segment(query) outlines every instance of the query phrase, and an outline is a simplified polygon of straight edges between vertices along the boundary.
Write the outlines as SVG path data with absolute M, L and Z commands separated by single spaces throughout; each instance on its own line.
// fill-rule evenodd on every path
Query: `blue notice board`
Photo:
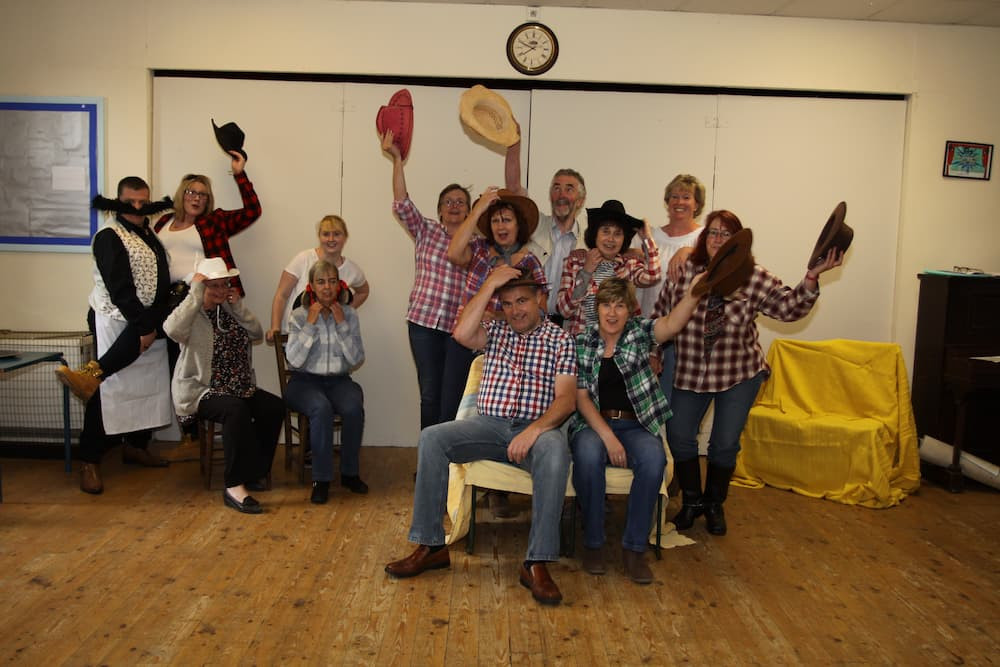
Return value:
M 96 98 L 48 98 L 0 97 L 0 154 L 3 158 L 0 168 L 0 250 L 60 252 L 89 252 L 91 240 L 98 227 L 98 212 L 91 209 L 90 202 L 99 192 L 99 180 L 104 172 L 103 149 L 104 143 L 103 100 Z

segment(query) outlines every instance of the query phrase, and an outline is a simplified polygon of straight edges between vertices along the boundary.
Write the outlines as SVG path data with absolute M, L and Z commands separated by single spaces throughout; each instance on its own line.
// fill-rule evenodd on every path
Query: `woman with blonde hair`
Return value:
M 271 341 L 275 333 L 288 330 L 289 319 L 292 312 L 295 298 L 302 293 L 310 282 L 310 270 L 319 261 L 326 261 L 336 267 L 341 280 L 351 288 L 353 295 L 350 303 L 356 310 L 366 301 L 370 292 L 366 276 L 359 265 L 342 254 L 349 236 L 346 222 L 338 215 L 330 214 L 323 217 L 317 226 L 318 247 L 302 250 L 292 258 L 282 272 L 272 303 L 270 326 L 266 338 Z

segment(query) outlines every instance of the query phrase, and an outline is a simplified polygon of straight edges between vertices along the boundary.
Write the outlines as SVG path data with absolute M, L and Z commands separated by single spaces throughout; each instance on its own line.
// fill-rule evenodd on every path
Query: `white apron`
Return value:
M 103 420 L 106 434 L 110 435 L 163 427 L 171 422 L 173 418 L 167 348 L 165 339 L 158 339 L 135 362 L 102 381 L 100 388 Z M 95 316 L 97 338 L 98 356 L 103 355 L 126 327 L 126 322 L 112 319 L 96 311 Z

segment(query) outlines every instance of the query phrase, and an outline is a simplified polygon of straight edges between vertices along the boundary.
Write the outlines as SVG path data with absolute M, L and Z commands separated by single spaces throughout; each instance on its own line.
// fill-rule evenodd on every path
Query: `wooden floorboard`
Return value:
M 624 504 L 613 500 L 608 520 L 607 574 L 597 578 L 583 572 L 577 559 L 566 558 L 549 568 L 566 601 L 556 608 L 539 606 L 517 580 L 526 547 L 530 501 L 514 496 L 520 517 L 496 522 L 482 507 L 475 553 L 467 556 L 462 542 L 451 549 L 452 567 L 407 580 L 392 580 L 383 573 L 385 562 L 406 555 L 416 451 L 405 448 L 366 448 L 361 464 L 372 493 L 359 497 L 334 484 L 328 506 L 310 505 L 308 490 L 276 464 L 273 490 L 257 494 L 268 511 L 262 516 L 244 516 L 223 507 L 220 489 L 205 490 L 196 463 L 180 463 L 163 470 L 123 466 L 114 450 L 103 465 L 106 491 L 101 497 L 84 495 L 58 461 L 2 459 L 4 502 L 0 506 L 0 654 L 7 665 L 153 664 L 454 665 L 833 665 L 994 664 L 1000 661 L 1000 492 L 973 484 L 962 494 L 952 494 L 929 482 L 895 509 L 867 510 L 776 490 L 732 488 L 726 508 L 731 534 L 721 538 L 708 536 L 701 521 L 688 533 L 697 543 L 663 552 L 661 562 L 649 557 L 657 581 L 641 588 L 626 580 L 621 568 L 620 543 Z

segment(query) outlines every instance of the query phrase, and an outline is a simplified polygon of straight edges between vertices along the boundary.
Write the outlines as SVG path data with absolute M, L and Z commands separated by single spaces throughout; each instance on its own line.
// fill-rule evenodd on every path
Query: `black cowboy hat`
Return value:
M 598 208 L 587 208 L 588 221 L 584 234 L 585 245 L 591 249 L 596 248 L 596 238 L 597 232 L 601 225 L 611 221 L 622 228 L 625 236 L 622 248 L 622 253 L 630 247 L 633 236 L 644 224 L 643 220 L 634 217 L 627 214 L 623 204 L 617 200 L 607 200 Z
M 839 254 L 847 251 L 853 240 L 854 232 L 852 228 L 845 223 L 846 213 L 846 202 L 840 202 L 831 214 L 822 231 L 813 250 L 808 263 L 808 268 L 812 268 L 819 263 L 831 248 L 836 248 Z
M 214 119 L 212 119 L 212 123 L 217 141 L 225 152 L 233 151 L 238 152 L 246 161 L 247 155 L 243 148 L 245 138 L 245 134 L 236 123 L 232 122 L 227 123 L 220 127 L 215 124 Z
M 755 262 L 751 250 L 753 237 L 750 228 L 744 228 L 737 232 L 721 246 L 709 263 L 704 278 L 692 288 L 692 295 L 699 297 L 708 292 L 718 296 L 726 296 L 743 286 L 752 275 Z

